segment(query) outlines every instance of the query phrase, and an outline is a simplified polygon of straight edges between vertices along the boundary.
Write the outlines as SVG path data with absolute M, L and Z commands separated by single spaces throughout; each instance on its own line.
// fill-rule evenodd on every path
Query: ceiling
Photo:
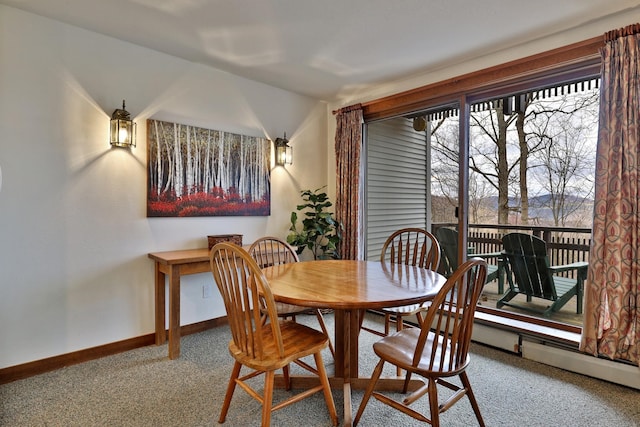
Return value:
M 637 0 L 393 0 L 0 0 L 4 4 L 198 63 L 206 64 L 234 74 L 311 97 L 329 101 L 336 100 L 347 93 L 374 85 L 392 82 L 440 69 L 575 28 L 600 18 L 640 7 Z

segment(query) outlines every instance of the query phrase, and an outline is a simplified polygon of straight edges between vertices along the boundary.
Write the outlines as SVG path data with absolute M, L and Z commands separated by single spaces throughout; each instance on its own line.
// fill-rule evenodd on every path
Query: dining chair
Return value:
M 357 425 L 372 395 L 378 400 L 420 421 L 426 422 L 436 427 L 440 425 L 440 415 L 466 395 L 469 399 L 480 427 L 485 425 L 477 402 L 472 390 L 466 371 L 470 361 L 469 350 L 476 306 L 486 280 L 487 268 L 486 262 L 480 258 L 472 258 L 461 265 L 449 278 L 432 302 L 427 311 L 421 328 L 407 328 L 383 338 L 373 345 L 374 352 L 380 359 L 374 370 L 352 425 Z M 386 362 L 426 379 L 425 384 L 400 401 L 374 390 Z M 430 417 L 409 406 L 428 393 Z M 453 391 L 443 403 L 439 403 L 438 394 L 438 386 L 443 386 Z M 449 377 L 459 376 L 459 383 L 454 383 Z M 405 380 L 404 393 L 407 393 L 409 382 Z
M 210 253 L 210 263 L 214 278 L 223 299 L 231 331 L 232 339 L 229 343 L 229 352 L 235 360 L 219 418 L 219 424 L 225 421 L 236 386 L 237 384 L 252 397 L 262 404 L 262 414 L 261 423 L 263 427 L 270 425 L 271 413 L 322 390 L 333 426 L 338 424 L 337 413 L 321 353 L 329 344 L 326 335 L 316 330 L 289 320 L 282 320 L 278 317 L 274 298 L 268 283 L 257 263 L 242 247 L 227 242 L 215 244 Z M 295 363 L 319 377 L 320 384 L 292 396 L 275 405 L 272 404 L 275 374 L 276 370 L 283 369 L 285 387 L 290 390 L 291 384 L 288 368 L 290 363 Z M 260 395 L 248 380 L 264 374 L 264 390 Z M 316 369 L 301 359 L 310 355 L 314 357 Z M 267 323 L 262 322 L 262 303 L 266 309 Z M 249 368 L 250 372 L 240 376 L 243 367 Z
M 380 257 L 380 262 L 386 262 L 416 266 L 436 271 L 439 265 L 441 252 L 439 243 L 433 234 L 421 228 L 405 228 L 396 231 L 389 236 L 383 245 Z M 384 333 L 372 328 L 361 326 L 362 329 L 380 336 L 389 336 L 391 322 L 395 320 L 397 332 L 403 329 L 403 317 L 415 315 L 419 326 L 422 322 L 422 313 L 426 310 L 422 303 L 413 305 L 383 308 L 381 312 L 385 315 L 384 326 Z
M 267 236 L 260 238 L 253 242 L 248 251 L 260 268 L 290 263 L 299 261 L 299 258 L 294 248 L 285 241 L 279 238 Z M 313 314 L 315 315 L 322 330 L 329 340 L 329 348 L 332 355 L 335 359 L 335 351 L 329 335 L 323 315 L 320 309 L 317 309 L 279 302 L 275 302 L 278 316 L 284 318 L 290 318 L 295 321 L 296 315 L 303 314 Z

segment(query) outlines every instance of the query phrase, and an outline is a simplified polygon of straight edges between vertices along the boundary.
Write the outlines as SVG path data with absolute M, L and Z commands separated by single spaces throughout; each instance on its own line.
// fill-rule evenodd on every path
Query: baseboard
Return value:
M 14 366 L 0 369 L 0 384 L 3 384 L 37 375 L 72 365 L 120 353 L 142 347 L 155 344 L 155 333 L 153 333 L 95 347 Z M 228 323 L 226 317 L 223 317 L 181 326 L 180 331 L 181 336 L 187 335 L 204 331 Z
M 569 371 L 607 381 L 640 390 L 640 370 L 637 366 L 625 363 L 604 359 L 535 342 L 529 341 L 525 339 L 522 343 L 522 357 L 528 359 Z
M 473 328 L 472 336 L 472 340 L 492 347 L 501 349 L 510 352 L 518 354 L 520 353 L 520 334 L 500 329 L 494 327 L 476 323 Z

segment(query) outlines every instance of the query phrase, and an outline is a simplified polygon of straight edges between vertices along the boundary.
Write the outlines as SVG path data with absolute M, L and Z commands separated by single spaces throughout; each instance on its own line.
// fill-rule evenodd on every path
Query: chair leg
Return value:
M 288 391 L 291 390 L 291 385 L 290 372 L 289 365 L 287 365 L 282 368 L 283 372 L 283 377 L 285 385 L 285 389 Z
M 389 335 L 390 331 L 391 315 L 389 314 L 385 314 L 385 326 L 384 335 L 387 336 Z
M 399 332 L 403 329 L 403 317 L 401 314 L 397 313 L 395 316 L 396 322 L 396 331 Z M 398 367 L 396 369 L 398 377 L 402 375 L 402 369 Z M 409 382 L 405 381 L 405 388 L 407 387 L 408 383 Z
M 412 373 L 408 371 L 407 371 L 404 384 L 403 387 L 403 393 L 407 393 L 408 392 L 409 384 L 411 379 Z M 424 318 L 422 315 L 422 311 L 418 311 L 416 314 L 418 325 L 421 328 L 424 322 Z
M 485 426 L 479 407 L 474 394 L 472 390 L 470 382 L 467 375 L 464 370 L 459 376 L 463 385 L 466 390 L 466 393 L 469 399 L 475 414 L 480 426 L 483 427 Z
M 428 382 L 428 394 L 430 410 L 431 424 L 434 427 L 439 427 L 439 407 L 437 391 L 437 384 L 435 380 L 430 378 Z
M 403 387 L 403 394 L 406 394 L 408 391 L 409 386 L 412 375 L 412 373 L 408 371 L 407 370 L 406 374 Z
M 328 345 L 331 353 L 335 360 L 335 351 L 328 332 L 326 325 L 324 321 L 324 317 L 319 309 L 318 308 L 315 312 L 317 319 L 322 331 L 328 339 Z
M 383 359 L 380 359 L 373 372 L 370 380 L 353 422 L 353 426 L 355 427 L 358 423 L 368 402 L 370 399 L 374 390 L 376 384 L 382 372 L 384 364 L 385 363 Z
M 364 310 L 360 310 L 359 315 L 359 332 L 361 328 L 362 330 L 362 326 L 363 324 L 366 311 L 366 310 L 362 309 Z
M 265 372 L 265 381 L 264 386 L 262 416 L 261 427 L 270 427 L 270 420 L 274 387 L 275 373 L 273 370 Z
M 228 385 L 224 400 L 219 419 L 219 423 L 224 423 L 226 418 L 235 389 L 236 385 L 236 381 L 239 376 L 242 365 L 237 360 L 234 364 Z
M 316 365 L 320 381 L 323 387 L 323 392 L 326 403 L 332 422 L 333 427 L 338 425 L 338 419 L 337 412 L 333 398 L 331 390 L 323 360 L 321 355 L 319 352 L 314 354 L 314 358 Z
M 511 290 L 510 290 L 505 294 L 497 301 L 496 306 L 498 308 L 500 308 L 516 296 L 518 295 L 518 293 Z
M 423 322 L 424 324 L 424 317 L 422 314 L 422 310 L 416 313 L 417 323 L 418 321 L 418 327 L 420 327 L 421 329 Z

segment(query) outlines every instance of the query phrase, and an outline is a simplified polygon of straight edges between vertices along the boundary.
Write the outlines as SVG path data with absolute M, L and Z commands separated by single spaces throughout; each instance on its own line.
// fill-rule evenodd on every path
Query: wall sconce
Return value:
M 125 101 L 123 100 L 122 109 L 116 109 L 111 116 L 110 127 L 110 145 L 117 147 L 122 147 L 127 148 L 136 146 L 135 138 L 136 130 L 136 124 L 131 119 L 129 112 L 126 111 L 125 106 Z
M 286 137 L 286 131 L 283 138 L 276 138 L 275 143 L 275 162 L 276 166 L 283 166 L 292 164 L 292 147 L 288 146 L 289 141 Z

